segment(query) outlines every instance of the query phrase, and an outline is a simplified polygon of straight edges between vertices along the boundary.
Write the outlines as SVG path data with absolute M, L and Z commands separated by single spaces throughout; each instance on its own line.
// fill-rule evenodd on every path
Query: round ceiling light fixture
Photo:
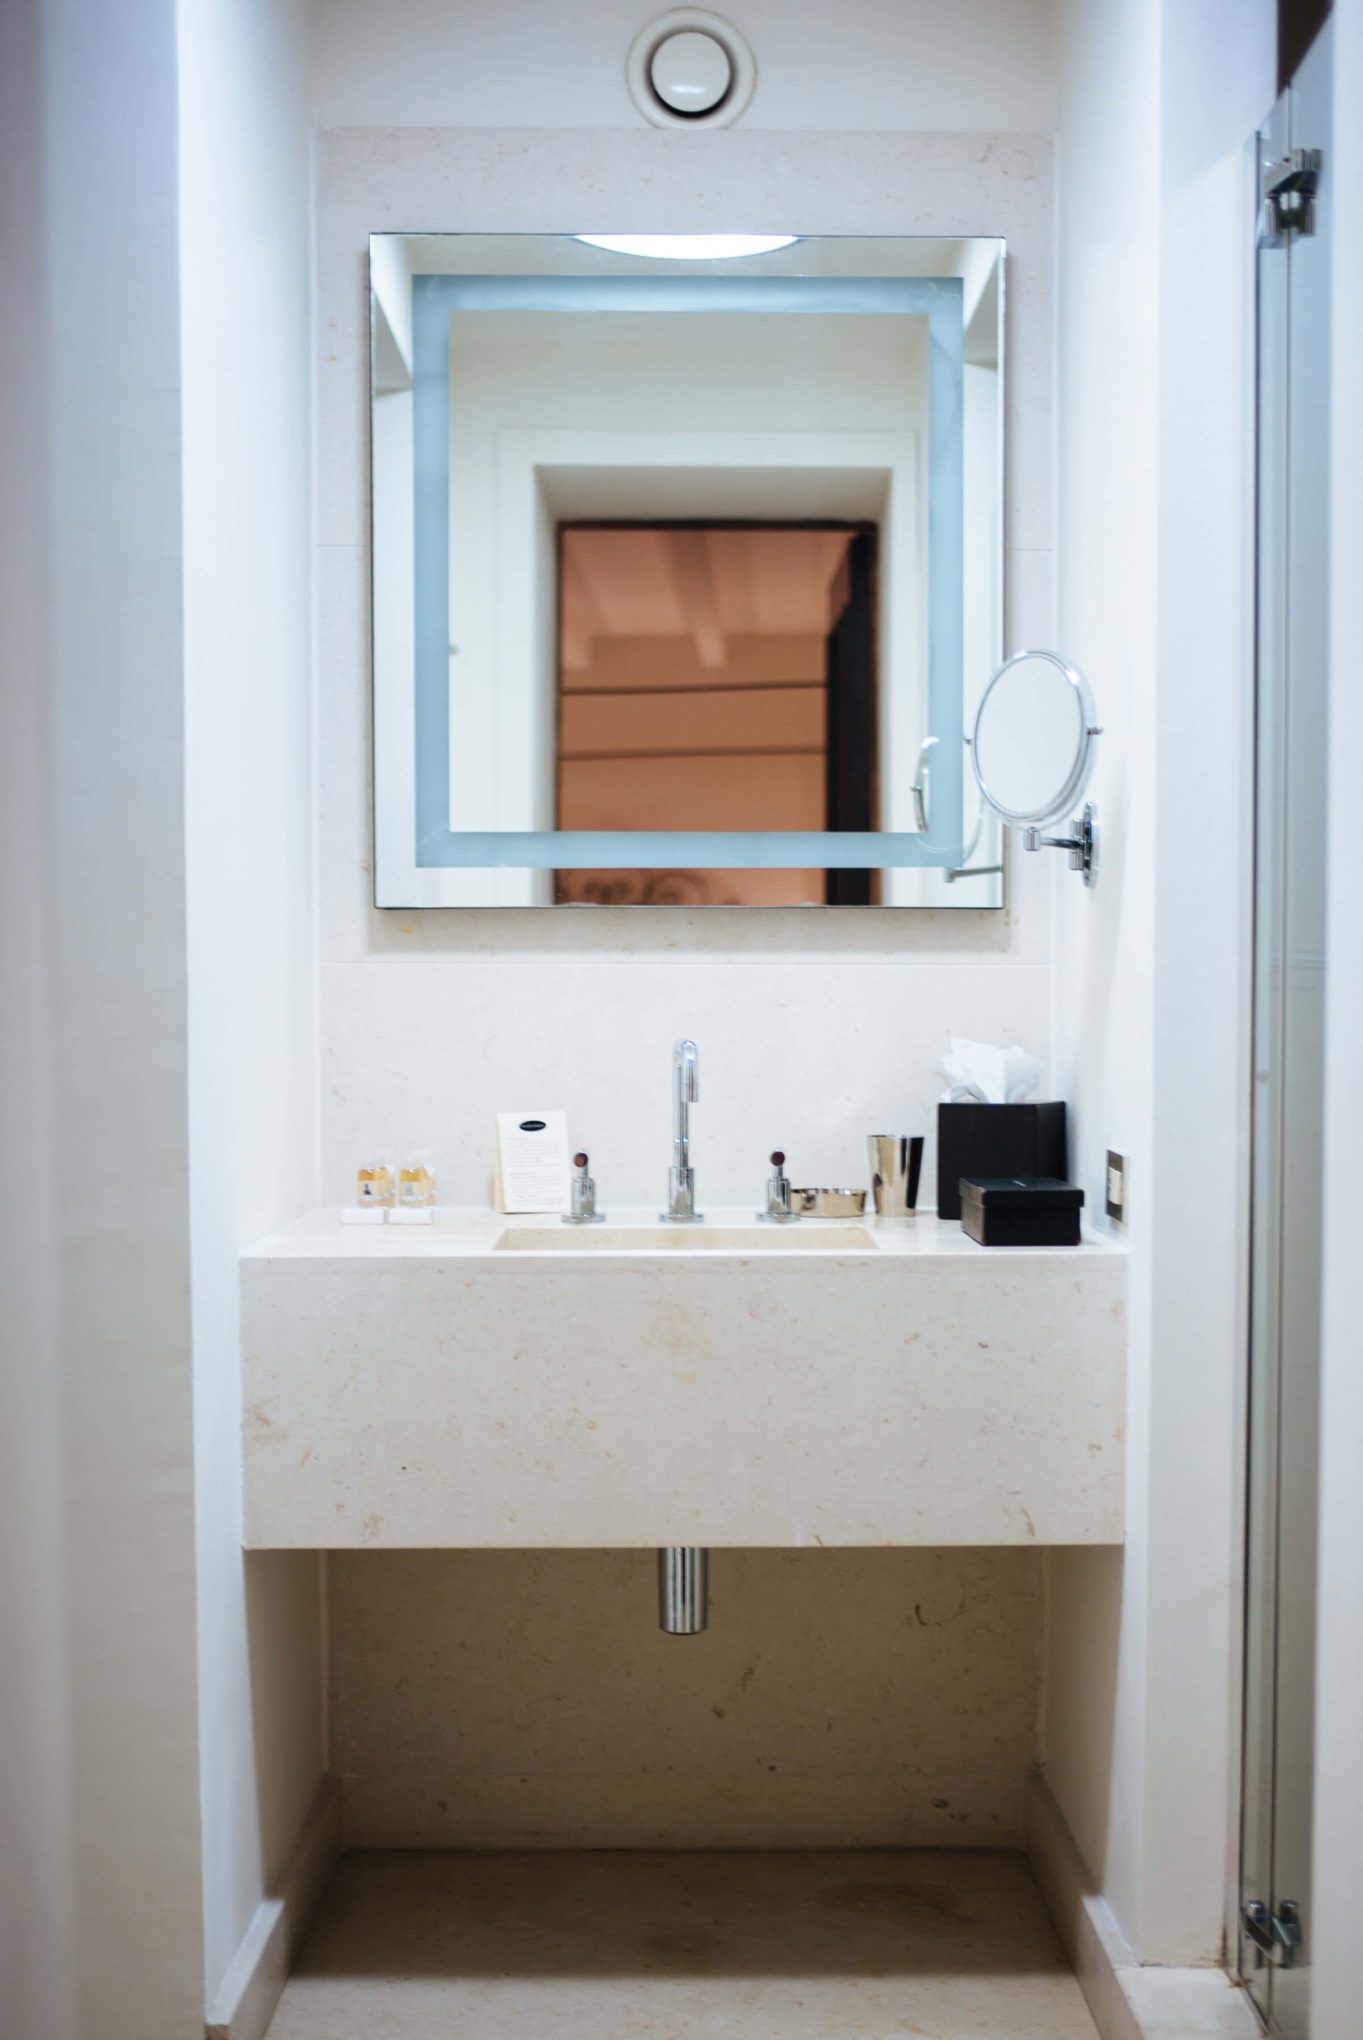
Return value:
M 656 19 L 637 35 L 627 55 L 626 78 L 633 103 L 653 125 L 683 128 L 727 126 L 739 118 L 751 99 L 756 80 L 756 66 L 750 46 L 730 23 L 703 9 L 678 8 Z
M 649 81 L 655 95 L 671 112 L 697 118 L 713 111 L 725 99 L 732 85 L 733 67 L 724 45 L 713 35 L 692 29 L 669 34 L 654 49 L 649 66 Z

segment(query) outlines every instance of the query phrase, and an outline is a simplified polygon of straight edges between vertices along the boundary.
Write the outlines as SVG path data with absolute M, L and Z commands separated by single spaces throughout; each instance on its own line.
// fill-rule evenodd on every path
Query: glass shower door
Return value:
M 1270 2030 L 1288 2040 L 1305 2040 L 1309 2030 L 1311 1809 L 1313 1760 L 1325 903 L 1328 385 L 1329 28 L 1317 41 L 1258 139 L 1265 199 L 1258 260 L 1258 480 L 1252 1244 L 1240 1965 L 1248 1990 Z

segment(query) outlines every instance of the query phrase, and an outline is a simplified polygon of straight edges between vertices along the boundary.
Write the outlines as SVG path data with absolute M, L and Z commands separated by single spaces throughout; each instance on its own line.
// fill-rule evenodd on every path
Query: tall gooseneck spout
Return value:
M 669 1172 L 667 1206 L 662 1216 L 669 1222 L 695 1222 L 702 1215 L 696 1210 L 694 1169 L 691 1165 L 689 1108 L 699 1098 L 698 1049 L 693 1039 L 681 1039 L 674 1044 L 672 1066 L 673 1088 L 673 1117 L 672 1162 Z

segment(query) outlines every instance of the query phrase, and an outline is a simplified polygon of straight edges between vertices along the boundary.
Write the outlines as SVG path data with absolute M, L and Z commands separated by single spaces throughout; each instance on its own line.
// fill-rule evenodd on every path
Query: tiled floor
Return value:
M 1024 1861 L 1016 1855 L 979 1852 L 812 1851 L 720 1853 L 355 1853 L 344 1858 L 269 2031 L 269 2040 L 715 2040 L 892 2040 L 1093 2040 L 1094 2029 Z

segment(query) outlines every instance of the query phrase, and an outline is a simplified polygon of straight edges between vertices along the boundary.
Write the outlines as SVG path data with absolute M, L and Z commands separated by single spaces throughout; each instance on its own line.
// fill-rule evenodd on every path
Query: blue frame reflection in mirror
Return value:
M 807 238 L 768 256 L 701 264 L 625 258 L 566 236 L 374 236 L 372 248 L 376 904 L 383 906 L 834 903 L 1001 906 L 1003 861 L 991 817 L 982 828 L 965 766 L 966 716 L 1000 653 L 1002 244 Z M 823 671 L 810 668 L 812 582 L 793 567 L 761 589 L 754 578 L 760 558 L 808 558 L 815 533 L 827 534 L 820 560 L 867 543 L 864 713 L 847 715 L 835 640 L 848 638 L 845 567 L 827 628 Z M 591 539 L 624 578 L 594 595 L 569 574 L 564 547 Z M 718 655 L 694 617 L 630 638 L 696 577 Z M 601 639 L 591 671 L 567 612 L 574 584 Z M 701 648 L 679 678 L 677 627 Z M 927 744 L 934 760 L 928 804 L 918 763 Z M 887 399 L 876 381 L 881 359 L 898 382 Z M 972 372 L 988 401 L 970 411 Z

